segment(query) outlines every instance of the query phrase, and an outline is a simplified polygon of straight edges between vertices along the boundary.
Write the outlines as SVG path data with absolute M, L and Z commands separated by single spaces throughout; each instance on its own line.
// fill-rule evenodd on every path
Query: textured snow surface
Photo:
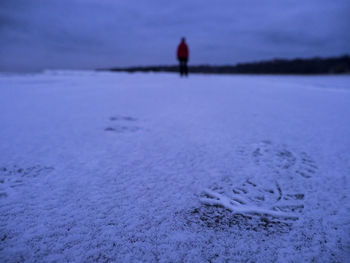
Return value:
M 350 157 L 350 76 L 319 76 L 309 77 L 285 76 L 217 76 L 191 75 L 187 80 L 171 74 L 122 74 L 82 71 L 48 71 L 40 74 L 26 75 L 0 75 L 0 262 L 271 262 L 347 262 L 350 249 L 350 214 L 349 193 Z

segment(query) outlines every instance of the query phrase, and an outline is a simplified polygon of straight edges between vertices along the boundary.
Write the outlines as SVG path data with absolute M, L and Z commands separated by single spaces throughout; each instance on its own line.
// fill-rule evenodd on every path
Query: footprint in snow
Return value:
M 115 116 L 110 117 L 109 120 L 112 121 L 126 121 L 133 122 L 137 121 L 137 118 L 132 117 L 128 116 L 115 115 Z
M 276 227 L 280 228 L 284 226 L 285 230 L 291 226 L 293 222 L 299 219 L 304 209 L 304 193 L 297 192 L 297 193 L 285 191 L 277 181 L 271 182 L 257 181 L 249 178 L 239 185 L 235 186 L 231 185 L 225 186 L 215 185 L 204 190 L 200 196 L 200 201 L 203 206 L 197 210 L 199 214 L 198 219 L 210 226 L 222 226 L 223 222 L 231 222 L 236 221 L 235 224 L 242 224 L 255 229 L 262 228 L 261 221 L 265 222 L 269 227 Z M 243 222 L 237 222 L 238 217 Z
M 270 230 L 274 228 L 284 231 L 288 230 L 292 225 L 296 221 L 302 216 L 304 209 L 305 190 L 303 178 L 309 178 L 317 172 L 317 166 L 310 156 L 306 152 L 298 153 L 289 150 L 286 146 L 275 145 L 269 141 L 263 141 L 253 147 L 250 155 L 253 162 L 257 169 L 253 170 L 255 174 L 247 176 L 242 183 L 233 182 L 229 177 L 221 181 L 202 191 L 200 198 L 201 206 L 192 211 L 196 211 L 192 215 L 196 222 L 211 227 L 219 227 L 237 225 L 257 230 L 269 228 Z M 247 155 L 243 150 L 242 155 L 245 158 L 249 158 L 249 154 Z M 256 174 L 256 171 L 261 171 L 261 174 Z
M 110 122 L 117 123 L 110 126 L 109 126 L 104 130 L 106 131 L 118 133 L 130 133 L 139 131 L 141 128 L 137 126 L 133 125 L 129 125 L 129 123 L 134 123 L 138 121 L 137 118 L 136 118 L 129 116 L 116 115 L 109 118 Z
M 0 198 L 6 198 L 8 195 L 8 189 L 15 189 L 19 187 L 24 186 L 30 178 L 35 178 L 40 176 L 47 175 L 55 169 L 53 167 L 37 165 L 26 167 L 20 167 L 16 165 L 10 166 L 0 166 Z
M 271 172 L 281 174 L 296 175 L 300 176 L 304 178 L 311 178 L 316 172 L 318 168 L 315 162 L 307 153 L 303 152 L 299 153 L 289 150 L 286 146 L 280 145 L 275 145 L 268 141 L 264 141 L 254 146 L 251 154 L 253 162 L 257 165 L 264 169 L 269 169 Z

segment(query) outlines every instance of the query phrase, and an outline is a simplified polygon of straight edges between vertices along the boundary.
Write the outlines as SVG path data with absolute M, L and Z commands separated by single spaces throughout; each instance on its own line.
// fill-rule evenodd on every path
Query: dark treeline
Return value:
M 350 57 L 346 55 L 341 57 L 323 58 L 299 59 L 288 60 L 286 59 L 277 59 L 266 61 L 247 63 L 240 63 L 236 65 L 225 65 L 221 66 L 213 65 L 197 65 L 189 66 L 189 72 L 194 73 L 221 74 L 337 74 L 350 73 Z M 178 65 L 173 65 L 171 66 L 148 66 L 102 69 L 99 70 L 105 70 L 121 72 L 178 72 Z

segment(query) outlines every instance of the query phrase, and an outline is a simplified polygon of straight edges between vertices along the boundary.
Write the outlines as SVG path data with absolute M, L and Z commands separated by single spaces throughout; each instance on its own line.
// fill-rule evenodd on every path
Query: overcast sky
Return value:
M 176 63 L 175 51 L 181 37 L 185 36 L 190 48 L 190 64 L 229 64 L 275 58 L 287 58 L 321 56 L 335 56 L 350 53 L 350 0 L 220 0 L 214 1 L 198 0 L 179 0 L 173 1 L 153 0 L 0 0 L 0 71 L 38 70 L 48 68 L 69 68 L 80 69 L 119 66 L 170 64 Z

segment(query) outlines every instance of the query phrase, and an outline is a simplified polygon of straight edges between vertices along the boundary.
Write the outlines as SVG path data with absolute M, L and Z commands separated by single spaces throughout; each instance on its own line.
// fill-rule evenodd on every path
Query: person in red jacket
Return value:
M 180 44 L 178 45 L 177 52 L 177 58 L 179 62 L 179 69 L 181 77 L 183 75 L 187 76 L 188 75 L 188 71 L 187 64 L 189 56 L 189 50 L 184 37 L 181 40 Z

